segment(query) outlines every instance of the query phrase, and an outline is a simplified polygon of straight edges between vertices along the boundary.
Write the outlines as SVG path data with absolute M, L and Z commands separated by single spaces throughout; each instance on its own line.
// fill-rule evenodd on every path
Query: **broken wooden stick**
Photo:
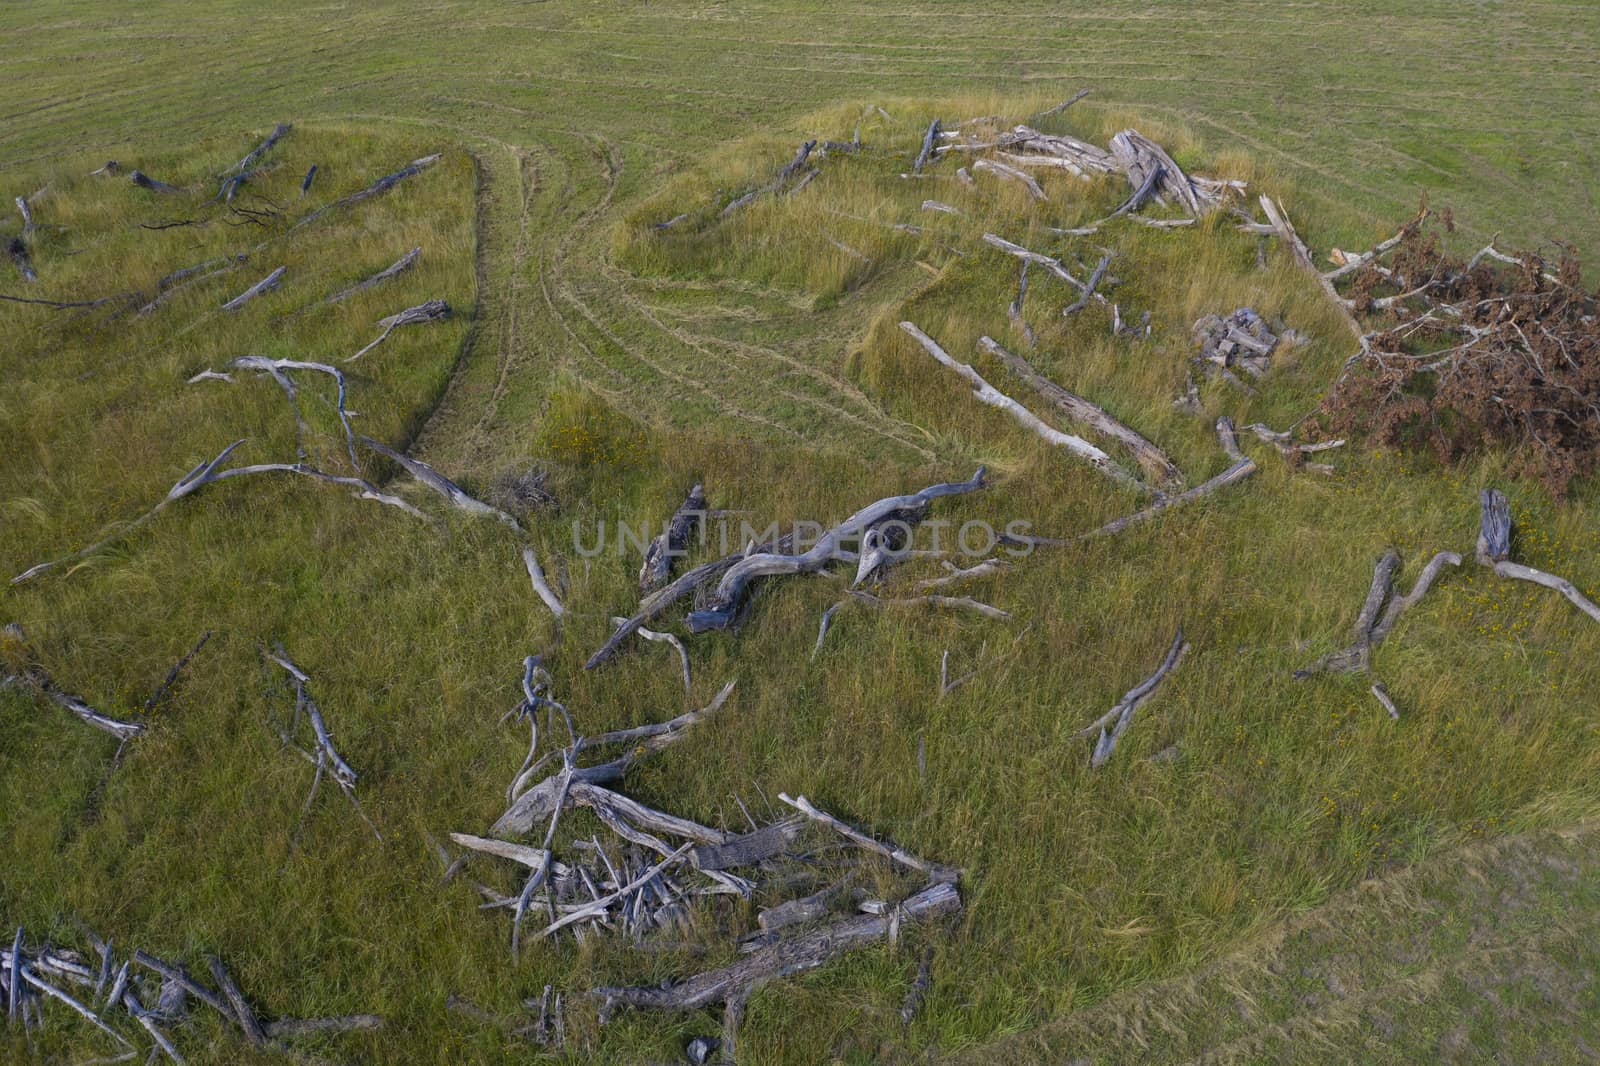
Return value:
M 137 169 L 132 172 L 130 179 L 133 185 L 149 190 L 169 194 L 181 193 L 181 189 L 167 183 L 151 178 Z
M 1238 447 L 1236 434 L 1231 418 L 1224 416 L 1217 421 L 1217 433 L 1224 450 L 1234 462 L 1221 473 L 1201 484 L 1178 494 L 1162 497 L 1142 510 L 1107 523 L 1095 530 L 1080 536 L 1080 540 L 1119 533 L 1134 525 L 1144 522 L 1169 509 L 1202 497 L 1251 476 L 1257 469 L 1255 461 L 1242 453 Z
M 1530 582 L 1557 592 L 1590 618 L 1600 623 L 1600 607 L 1587 597 L 1568 579 L 1509 561 L 1512 527 L 1508 499 L 1499 489 L 1485 489 L 1480 494 L 1481 516 L 1480 532 L 1477 543 L 1476 556 L 1479 563 L 1491 569 L 1498 576 Z
M 912 174 L 920 174 L 932 155 L 935 143 L 938 139 L 941 131 L 941 121 L 937 117 L 930 122 L 926 131 L 918 154 L 914 161 L 912 170 Z
M 1009 620 L 1012 616 L 1008 612 L 968 597 L 955 597 L 940 595 L 924 595 L 896 598 L 882 598 L 866 592 L 851 590 L 850 595 L 859 601 L 876 606 L 911 606 L 926 605 L 957 609 L 971 610 L 990 618 L 998 620 Z
M 662 533 L 652 540 L 647 548 L 639 574 L 640 593 L 648 594 L 665 583 L 669 576 L 675 559 L 682 556 L 686 551 L 690 537 L 697 525 L 705 519 L 706 501 L 702 484 L 696 483 L 690 490 L 685 500 L 674 512 Z
M 355 793 L 358 774 L 341 755 L 334 745 L 332 736 L 320 709 L 309 690 L 310 677 L 291 660 L 279 645 L 273 652 L 265 652 L 266 657 L 288 673 L 294 685 L 297 715 L 303 709 L 313 732 L 315 755 L 297 747 L 298 752 L 316 765 L 316 774 L 304 806 L 308 810 L 320 783 L 325 767 L 330 769 L 336 784 L 350 801 L 358 814 L 381 844 L 382 838 L 377 828 L 365 813 Z M 285 741 L 290 740 L 285 732 Z
M 636 631 L 638 636 L 649 641 L 667 644 L 675 649 L 680 657 L 683 679 L 687 697 L 692 690 L 689 657 L 683 642 L 673 634 L 640 627 Z M 614 615 L 610 620 L 615 625 L 625 625 L 629 619 Z
M 1086 87 L 1077 91 L 1074 95 L 1063 102 L 1038 113 L 1032 117 L 1036 120 L 1040 118 L 1050 117 L 1065 111 L 1090 94 L 1091 89 Z
M 1067 282 L 1082 292 L 1087 289 L 1087 284 L 1074 276 L 1065 268 L 1059 260 L 1031 250 L 992 233 L 984 233 L 983 240 L 987 243 L 1020 259 L 1043 266 L 1060 279 Z M 1096 293 L 1093 298 L 1104 302 L 1104 295 Z
M 280 284 L 286 268 L 280 266 L 254 285 L 222 305 L 222 310 L 229 311 L 236 311 L 247 302 L 258 296 L 276 289 Z
M 520 524 L 510 515 L 469 495 L 451 480 L 421 460 L 402 454 L 371 438 L 360 436 L 357 440 L 366 447 L 398 464 L 414 478 L 446 499 L 457 509 L 470 514 L 495 517 L 518 533 L 523 532 Z
M 1106 453 L 1086 440 L 1051 427 L 1015 400 L 995 389 L 974 368 L 953 358 L 936 342 L 912 322 L 900 322 L 901 329 L 920 343 L 934 359 L 957 373 L 971 384 L 974 397 L 981 402 L 1004 411 L 1015 420 L 1048 442 L 1086 460 L 1095 468 L 1122 486 L 1148 491 Z
M 52 677 L 42 666 L 30 661 L 19 674 L 5 676 L 1 684 L 21 684 L 45 696 L 87 724 L 110 734 L 124 743 L 145 732 L 145 724 L 120 720 L 96 711 L 80 698 L 57 687 Z M 23 647 L 27 648 L 27 638 L 20 624 L 12 623 L 4 627 L 3 634 Z
M 1165 490 L 1182 486 L 1184 479 L 1182 473 L 1165 453 L 1151 442 L 1095 404 L 1062 388 L 1040 374 L 1023 358 L 1011 352 L 987 335 L 979 339 L 979 348 L 998 358 L 1011 372 L 1025 381 L 1065 414 L 1125 446 L 1149 477 Z
M 1150 696 L 1161 682 L 1180 662 L 1189 649 L 1181 624 L 1164 658 L 1154 673 L 1125 694 L 1121 700 L 1095 723 L 1078 733 L 1079 737 L 1099 733 L 1090 760 L 1091 767 L 1099 768 L 1108 761 L 1121 737 L 1130 725 L 1138 709 Z
M 451 316 L 451 309 L 447 302 L 441 299 L 430 299 L 421 304 L 407 308 L 396 314 L 383 318 L 377 323 L 384 329 L 380 335 L 345 361 L 350 362 L 356 360 L 382 343 L 397 329 L 404 326 L 422 324 L 446 320 Z
M 777 191 L 802 167 L 817 144 L 815 138 L 802 143 L 792 161 L 781 168 L 769 182 L 731 201 L 722 210 L 720 215 L 724 218 L 743 207 L 751 203 L 764 194 Z
M 1082 310 L 1097 293 L 1098 287 L 1104 277 L 1112 257 L 1107 254 L 1102 256 L 1077 300 L 1067 306 L 1062 313 L 1063 317 L 1068 317 Z
M 953 883 L 959 880 L 961 873 L 959 869 L 922 859 L 894 845 L 884 843 L 842 821 L 812 804 L 803 793 L 793 798 L 781 791 L 778 797 L 780 801 L 793 807 L 808 818 L 829 828 L 863 849 L 888 859 L 896 864 L 926 875 L 933 882 Z
M 1297 264 L 1314 276 L 1326 294 L 1340 313 L 1345 324 L 1358 339 L 1362 337 L 1363 332 L 1331 280 L 1318 269 L 1309 250 L 1299 236 L 1280 205 L 1266 194 L 1261 194 L 1259 201 L 1275 233 L 1290 251 Z

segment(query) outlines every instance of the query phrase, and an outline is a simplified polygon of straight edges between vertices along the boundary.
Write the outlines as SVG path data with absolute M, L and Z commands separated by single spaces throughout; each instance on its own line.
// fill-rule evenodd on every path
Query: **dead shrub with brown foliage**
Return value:
M 1596 294 L 1583 290 L 1578 262 L 1565 249 L 1554 263 L 1535 253 L 1514 258 L 1487 247 L 1467 261 L 1444 252 L 1437 230 L 1418 226 L 1385 262 L 1376 260 L 1357 271 L 1349 294 L 1356 314 L 1378 324 L 1321 405 L 1317 422 L 1327 435 L 1365 433 L 1384 445 L 1431 449 L 1443 462 L 1454 462 L 1489 447 L 1510 449 L 1518 472 L 1535 477 L 1555 495 L 1566 496 L 1574 480 L 1593 473 L 1600 464 L 1600 324 Z

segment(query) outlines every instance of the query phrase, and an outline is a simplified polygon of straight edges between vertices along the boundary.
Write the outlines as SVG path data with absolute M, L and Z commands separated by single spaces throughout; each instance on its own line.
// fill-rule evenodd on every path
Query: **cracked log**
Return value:
M 1512 526 L 1508 500 L 1499 489 L 1485 489 L 1480 494 L 1481 518 L 1480 533 L 1477 543 L 1476 556 L 1479 563 L 1492 569 L 1497 576 L 1531 582 L 1559 593 L 1581 611 L 1600 623 L 1600 607 L 1588 598 L 1568 579 L 1509 561 Z
M 652 540 L 647 548 L 639 574 L 640 593 L 647 594 L 664 585 L 668 578 L 675 560 L 685 554 L 690 537 L 697 525 L 704 521 L 706 501 L 702 483 L 695 483 L 683 503 L 676 509 L 662 533 Z

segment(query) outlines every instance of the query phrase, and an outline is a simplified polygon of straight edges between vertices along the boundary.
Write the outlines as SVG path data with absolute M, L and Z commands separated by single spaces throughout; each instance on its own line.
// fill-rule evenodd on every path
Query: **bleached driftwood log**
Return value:
M 1025 187 L 1032 199 L 1039 201 L 1046 201 L 1047 197 L 1037 180 L 1025 172 L 1004 162 L 988 159 L 978 159 L 972 165 L 972 171 L 988 171 L 1020 183 Z
M 1095 404 L 1066 390 L 1038 373 L 1025 359 L 1011 352 L 990 337 L 984 336 L 979 339 L 979 347 L 998 359 L 1014 374 L 1022 379 L 1069 417 L 1085 424 L 1126 447 L 1149 476 L 1164 490 L 1181 487 L 1184 481 L 1182 473 L 1165 453 L 1151 442 Z
M 934 359 L 963 377 L 972 387 L 974 397 L 981 402 L 1004 411 L 1015 420 L 1049 443 L 1078 456 L 1120 485 L 1145 491 L 1144 487 L 1105 452 L 1084 439 L 1051 427 L 1018 402 L 997 390 L 969 365 L 955 360 L 936 342 L 913 323 L 901 322 L 901 329 L 916 340 Z
M 690 630 L 696 633 L 725 628 L 732 624 L 746 587 L 757 578 L 815 572 L 840 556 L 845 540 L 857 537 L 873 526 L 892 519 L 919 521 L 934 498 L 976 491 L 984 486 L 985 469 L 981 467 L 969 481 L 932 485 L 913 495 L 885 498 L 868 505 L 823 534 L 810 550 L 796 555 L 756 552 L 736 561 L 724 573 L 708 606 L 687 616 Z
M 941 129 L 941 121 L 936 117 L 930 123 L 926 131 L 918 154 L 913 164 L 912 173 L 919 175 L 933 153 L 935 144 L 939 137 Z
M 286 268 L 278 267 L 260 281 L 221 306 L 224 311 L 235 311 L 253 298 L 276 289 L 280 284 Z
M 1189 649 L 1180 625 L 1165 656 L 1155 672 L 1124 695 L 1122 699 L 1097 721 L 1078 733 L 1079 737 L 1098 735 L 1091 756 L 1090 767 L 1099 768 L 1108 761 L 1121 737 L 1130 725 L 1139 707 L 1149 698 L 1159 684 L 1180 662 Z
M 456 508 L 470 514 L 495 517 L 518 533 L 522 533 L 522 527 L 512 516 L 471 496 L 452 481 L 432 467 L 418 459 L 404 455 L 373 439 L 361 435 L 359 443 L 398 464 L 417 480 L 443 497 Z
M 1167 198 L 1174 200 L 1191 216 L 1198 217 L 1216 206 L 1218 199 L 1212 192 L 1194 182 L 1162 148 L 1135 130 L 1127 129 L 1113 136 L 1110 141 L 1110 148 L 1134 189 L 1139 190 L 1154 182 L 1153 194 L 1159 203 Z
M 291 231 L 302 227 L 330 212 L 359 203 L 388 191 L 402 181 L 419 173 L 440 159 L 442 155 L 437 153 L 416 160 L 397 171 L 379 178 L 364 189 L 319 208 L 296 222 Z
M 566 610 L 548 583 L 536 556 L 531 547 L 524 547 L 523 558 L 533 588 L 539 599 L 545 603 L 555 617 L 559 620 L 566 614 Z
M 669 576 L 675 559 L 684 554 L 693 531 L 705 518 L 706 500 L 702 483 L 696 483 L 690 490 L 684 501 L 675 511 L 661 534 L 652 539 L 645 553 L 639 576 L 640 593 L 648 594 L 665 583 Z
M 1497 576 L 1531 582 L 1557 592 L 1590 618 L 1600 623 L 1600 607 L 1587 597 L 1568 579 L 1517 563 L 1509 561 L 1512 527 L 1508 500 L 1499 489 L 1485 489 L 1480 493 L 1481 521 L 1476 553 L 1478 563 L 1492 569 Z
M 325 304 L 335 304 L 392 279 L 410 270 L 418 261 L 422 248 L 417 245 L 394 263 L 357 283 L 335 293 L 324 300 Z
M 421 304 L 407 308 L 396 314 L 383 318 L 377 323 L 384 329 L 380 335 L 345 361 L 350 362 L 356 360 L 382 343 L 398 328 L 404 326 L 429 323 L 446 320 L 451 316 L 451 309 L 447 302 L 441 299 L 430 299 Z

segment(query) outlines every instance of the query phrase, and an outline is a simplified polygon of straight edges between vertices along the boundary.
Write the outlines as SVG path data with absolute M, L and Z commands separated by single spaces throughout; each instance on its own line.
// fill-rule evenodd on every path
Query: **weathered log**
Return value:
M 366 447 L 398 464 L 414 478 L 446 499 L 457 509 L 470 514 L 495 517 L 518 533 L 523 532 L 520 524 L 510 515 L 469 495 L 451 480 L 427 464 L 413 457 L 404 455 L 371 438 L 360 436 L 357 440 Z
M 234 1024 L 239 1022 L 223 999 L 195 981 L 181 965 L 169 963 L 142 950 L 134 950 L 133 961 L 181 987 L 184 991 L 209 1006 Z
M 1030 175 L 1014 166 L 993 159 L 978 159 L 972 165 L 973 171 L 989 171 L 1018 182 L 1024 186 L 1035 201 L 1046 201 L 1047 197 L 1039 183 Z
M 815 138 L 802 143 L 791 162 L 781 168 L 769 182 L 744 194 L 730 202 L 722 209 L 721 214 L 724 218 L 743 207 L 753 202 L 761 196 L 779 189 L 802 167 L 817 144 Z
M 370 1014 L 313 1018 L 284 1018 L 265 1023 L 264 1028 L 265 1035 L 272 1040 L 288 1039 L 311 1034 L 330 1032 L 339 1033 L 357 1031 L 369 1031 L 381 1028 L 385 1022 L 383 1016 Z
M 914 1019 L 926 994 L 931 986 L 931 968 L 935 949 L 930 945 L 925 949 L 916 975 L 900 1010 L 900 1018 L 903 1025 L 909 1026 Z
M 1319 672 L 1370 672 L 1372 652 L 1387 636 L 1401 615 L 1424 596 L 1445 565 L 1460 565 L 1461 558 L 1456 552 L 1439 552 L 1427 563 L 1408 594 L 1398 595 L 1393 593 L 1394 580 L 1400 564 L 1400 554 L 1391 546 L 1377 561 L 1367 595 L 1352 630 L 1352 642 L 1348 647 L 1329 654 L 1294 673 L 1295 679 L 1303 679 Z
M 345 434 L 348 455 L 353 469 L 359 474 L 360 465 L 355 452 L 355 436 L 347 407 L 347 382 L 342 371 L 327 364 L 250 355 L 235 358 L 229 365 L 239 369 L 246 369 L 269 374 L 284 389 L 293 410 L 303 438 L 306 427 L 298 406 L 296 387 L 285 371 L 304 370 L 326 374 L 333 378 L 337 386 L 336 410 Z M 189 379 L 190 383 L 209 377 L 230 380 L 227 376 L 207 373 Z M 302 443 L 301 460 L 305 458 L 304 448 Z
M 137 169 L 132 172 L 130 179 L 134 185 L 148 190 L 171 194 L 182 192 L 176 186 L 151 178 Z
M 206 961 L 215 981 L 231 1006 L 234 1019 L 252 1045 L 259 1048 L 265 1045 L 266 1039 L 255 1013 L 232 978 L 222 960 L 214 955 L 207 955 Z
M 766 981 L 818 968 L 836 955 L 885 938 L 905 922 L 929 919 L 960 910 L 961 900 L 955 885 L 937 881 L 902 901 L 884 914 L 854 916 L 756 951 L 725 967 L 697 974 L 680 983 L 666 986 L 607 987 L 594 990 L 608 1012 L 618 1006 L 670 1010 L 694 1010 L 732 998 L 743 999 Z
M 23 195 L 15 196 L 15 202 L 23 222 L 22 234 L 25 238 L 34 230 L 35 225 L 29 203 Z
M 422 246 L 416 246 L 390 266 L 326 298 L 322 303 L 335 304 L 367 290 L 408 271 L 415 265 L 420 256 Z
M 1530 582 L 1558 592 L 1582 612 L 1600 623 L 1600 607 L 1588 598 L 1569 579 L 1509 561 L 1512 524 L 1508 500 L 1499 489 L 1485 489 L 1480 493 L 1481 521 L 1476 553 L 1479 563 L 1490 568 L 1498 576 Z
M 1010 620 L 1010 613 L 968 597 L 954 597 L 939 595 L 924 595 L 895 598 L 881 598 L 866 592 L 852 590 L 850 596 L 860 601 L 876 606 L 913 606 L 924 605 L 972 610 L 987 617 L 999 620 Z
M 804 818 L 792 817 L 728 839 L 725 843 L 698 845 L 690 853 L 691 863 L 699 870 L 722 870 L 756 865 L 781 854 L 798 834 L 805 822 Z
M 1026 360 L 1008 350 L 987 335 L 979 339 L 980 348 L 999 359 L 1008 370 L 1028 383 L 1043 397 L 1053 403 L 1065 414 L 1125 446 L 1151 479 L 1165 489 L 1181 487 L 1184 481 L 1182 473 L 1162 450 L 1097 405 L 1062 388 L 1034 370 Z
M 1398 707 L 1388 693 L 1384 683 L 1379 681 L 1371 686 L 1370 691 L 1392 719 L 1398 721 L 1400 717 Z
M 1021 264 L 1017 296 L 1007 308 L 1007 315 L 1014 328 L 1019 330 L 1030 347 L 1036 344 L 1037 339 L 1033 330 L 1024 317 L 1024 304 L 1028 286 L 1027 272 L 1029 263 L 1028 259 L 1022 259 Z
M 1214 199 L 1196 187 L 1184 172 L 1161 147 L 1134 130 L 1122 130 L 1111 138 L 1109 146 L 1128 178 L 1130 185 L 1136 190 L 1143 189 L 1154 173 L 1154 191 L 1159 203 L 1163 196 L 1175 199 L 1189 215 L 1197 217 L 1216 205 Z
M 687 696 L 692 690 L 690 663 L 687 651 L 682 641 L 674 634 L 652 630 L 641 626 L 636 629 L 637 635 L 648 641 L 668 644 L 675 649 L 680 659 L 683 679 Z M 611 623 L 619 626 L 627 624 L 628 619 L 618 616 L 612 616 Z
M 218 177 L 225 177 L 230 174 L 246 174 L 253 164 L 274 147 L 277 142 L 292 129 L 290 124 L 277 124 L 266 138 L 240 160 L 220 173 Z
M 446 320 L 451 316 L 451 309 L 446 301 L 439 299 L 430 299 L 421 304 L 407 308 L 398 313 L 380 320 L 378 324 L 384 328 L 380 335 L 346 360 L 348 362 L 356 360 L 383 342 L 398 328 L 409 325 L 422 324 Z
M 63 1003 L 87 1020 L 97 1028 L 114 1038 L 118 1043 L 125 1047 L 130 1046 L 129 1041 L 103 1021 L 100 1016 L 72 996 L 39 977 L 28 966 L 23 966 L 19 969 L 13 964 L 13 980 L 18 978 L 47 995 Z
M 914 161 L 912 170 L 912 174 L 920 174 L 933 152 L 934 145 L 939 136 L 941 128 L 941 121 L 936 117 L 930 123 L 926 131 L 918 154 Z
M 1365 252 L 1356 254 L 1346 253 L 1337 248 L 1331 249 L 1329 259 L 1336 264 L 1336 269 L 1324 273 L 1324 277 L 1331 282 L 1339 279 L 1378 259 L 1400 245 L 1433 213 L 1424 205 L 1417 215 L 1392 236 Z M 1469 273 L 1476 265 L 1477 259 L 1473 259 L 1466 268 Z
M 397 171 L 379 178 L 364 189 L 326 205 L 302 218 L 291 227 L 291 231 L 302 227 L 332 211 L 351 206 L 386 192 L 402 181 L 419 173 L 441 158 L 441 154 L 436 153 L 416 160 Z
M 1091 757 L 1090 766 L 1096 768 L 1103 766 L 1113 753 L 1119 740 L 1131 723 L 1138 709 L 1151 695 L 1163 679 L 1179 664 L 1190 647 L 1183 637 L 1183 630 L 1180 624 L 1174 639 L 1161 663 L 1153 674 L 1131 690 L 1104 716 L 1087 730 L 1079 732 L 1081 736 L 1098 728 L 1098 735 Z
M 1144 490 L 1142 485 L 1102 450 L 1084 439 L 1051 427 L 1015 400 L 995 389 L 970 365 L 956 361 L 935 341 L 911 322 L 901 322 L 901 329 L 920 343 L 933 358 L 967 380 L 972 387 L 974 397 L 981 402 L 1002 410 L 1050 444 L 1060 447 L 1086 460 L 1095 468 L 1122 486 Z
M 553 861 L 549 850 L 496 839 L 455 832 L 448 835 L 451 841 L 467 849 L 511 860 L 533 870 L 547 869 Z
M 969 481 L 932 485 L 911 496 L 888 497 L 870 504 L 823 534 L 810 550 L 796 555 L 756 552 L 736 561 L 723 575 L 708 608 L 689 613 L 688 622 L 691 631 L 697 633 L 724 628 L 732 624 L 744 591 L 750 581 L 762 577 L 816 572 L 840 556 L 843 540 L 865 533 L 868 528 L 898 516 L 919 517 L 935 498 L 974 491 L 984 486 L 985 469 L 981 467 Z
M 948 561 L 942 564 L 950 572 L 941 577 L 919 581 L 915 587 L 920 590 L 925 590 L 944 587 L 965 580 L 981 578 L 1005 571 L 1010 565 L 1006 560 L 995 558 L 988 558 L 971 567 L 963 569 Z
M 318 172 L 318 164 L 312 164 L 306 173 L 300 187 L 300 193 L 301 199 L 305 197 L 313 183 Z
M 247 302 L 258 296 L 276 289 L 280 284 L 286 268 L 280 266 L 247 290 L 222 305 L 222 310 L 229 311 L 236 311 Z
M 703 484 L 696 483 L 690 490 L 685 500 L 675 511 L 661 534 L 652 539 L 645 553 L 639 576 L 640 593 L 648 594 L 665 583 L 669 576 L 675 559 L 685 553 L 690 537 L 697 525 L 704 521 L 706 506 Z
M 960 869 L 922 859 L 896 846 L 883 843 L 816 807 L 802 794 L 793 798 L 780 791 L 779 800 L 793 807 L 809 818 L 833 830 L 863 849 L 879 855 L 895 863 L 928 876 L 934 882 L 953 883 L 959 880 L 961 873 Z

